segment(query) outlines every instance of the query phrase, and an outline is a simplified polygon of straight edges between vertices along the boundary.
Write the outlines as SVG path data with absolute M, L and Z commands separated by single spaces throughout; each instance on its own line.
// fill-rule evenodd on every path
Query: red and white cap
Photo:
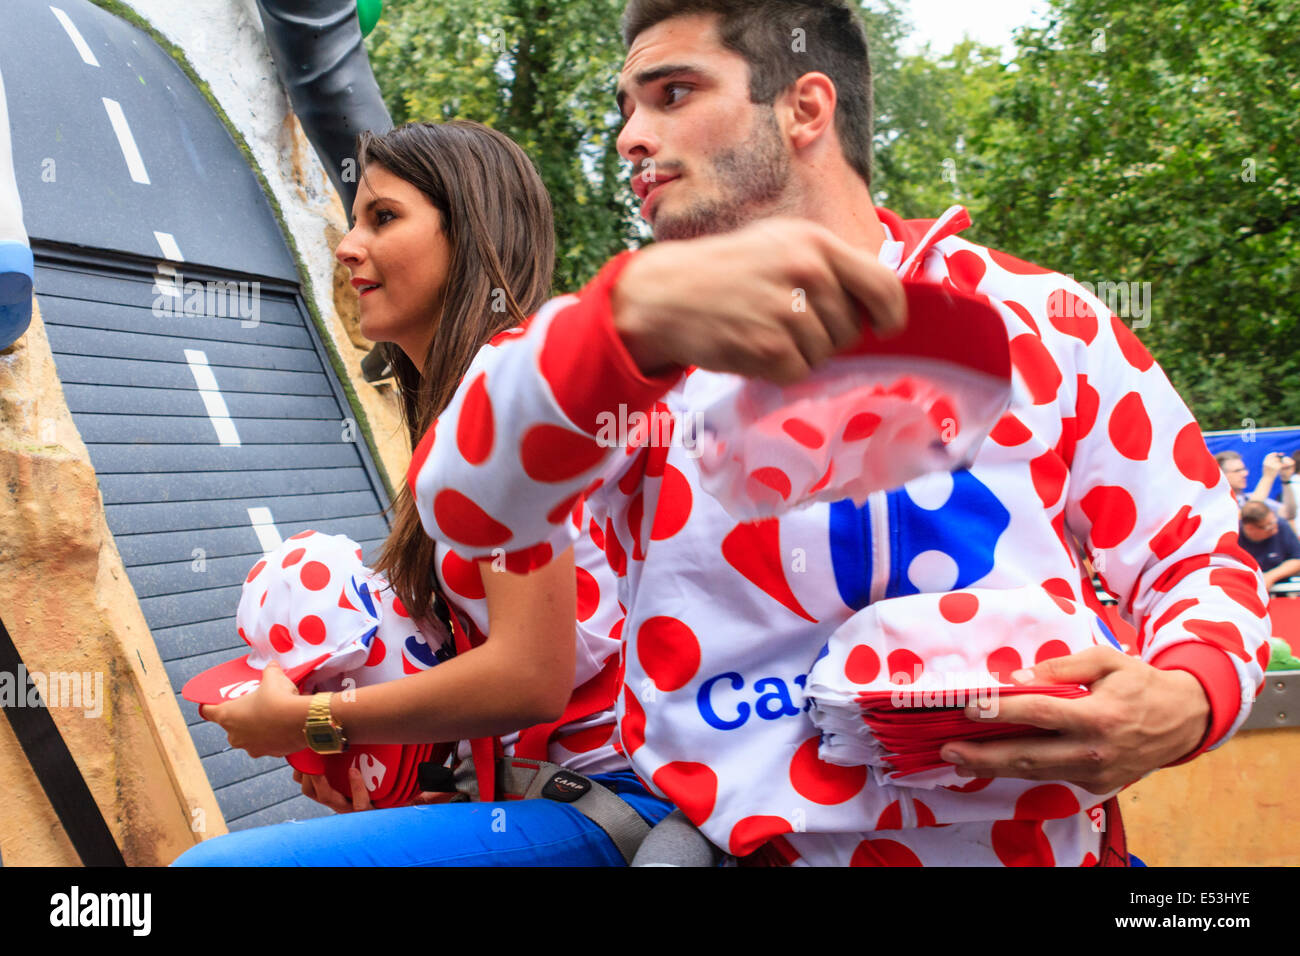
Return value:
M 380 630 L 383 612 L 350 538 L 304 531 L 258 562 L 248 574 L 236 618 L 239 635 L 252 648 L 247 654 L 204 671 L 187 682 L 180 693 L 187 699 L 200 704 L 218 704 L 256 690 L 266 665 L 275 660 L 290 679 L 303 690 L 363 667 L 371 653 L 371 644 Z M 265 580 L 265 590 L 255 586 Z
M 691 376 L 685 386 L 688 406 L 698 412 L 698 451 L 702 485 L 735 517 L 744 521 L 775 515 L 812 502 L 852 499 L 861 504 L 871 492 L 899 486 L 922 475 L 966 466 L 1010 402 L 1011 368 L 1005 324 L 986 298 L 923 281 L 904 281 L 910 318 L 903 334 L 883 341 L 868 331 L 855 346 L 829 360 L 804 381 L 785 387 L 737 376 Z

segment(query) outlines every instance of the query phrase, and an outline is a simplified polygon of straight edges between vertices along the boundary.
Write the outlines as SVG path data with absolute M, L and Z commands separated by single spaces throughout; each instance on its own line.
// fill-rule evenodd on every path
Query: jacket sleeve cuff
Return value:
M 1208 730 L 1199 745 L 1189 754 L 1167 765 L 1174 766 L 1191 761 L 1222 740 L 1238 714 L 1241 706 L 1241 692 L 1235 669 L 1226 653 L 1206 645 L 1186 642 L 1165 649 L 1151 661 L 1152 665 L 1163 670 L 1182 670 L 1188 672 L 1199 681 L 1206 695 L 1210 709 Z
M 610 261 L 580 293 L 577 302 L 555 316 L 539 358 L 542 372 L 559 406 L 571 421 L 594 436 L 600 430 L 600 414 L 615 411 L 621 403 L 629 410 L 646 409 L 671 388 L 685 371 L 682 367 L 673 368 L 658 376 L 647 378 L 638 367 L 614 327 L 612 308 L 612 293 L 620 275 L 637 253 L 625 252 Z

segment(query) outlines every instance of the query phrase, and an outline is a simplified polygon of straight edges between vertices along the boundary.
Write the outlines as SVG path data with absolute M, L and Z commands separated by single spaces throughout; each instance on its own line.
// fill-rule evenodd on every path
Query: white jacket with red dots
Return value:
M 1034 586 L 1079 602 L 1086 591 L 1074 543 L 1091 555 L 1122 614 L 1137 629 L 1137 652 L 1156 667 L 1186 669 L 1200 681 L 1212 706 L 1211 727 L 1196 754 L 1225 740 L 1247 716 L 1268 656 L 1266 596 L 1257 568 L 1237 544 L 1237 513 L 1229 490 L 1189 411 L 1136 336 L 1071 279 L 956 237 L 970 219 L 956 207 L 935 222 L 907 222 L 879 209 L 888 237 L 878 257 L 901 273 L 987 296 L 1004 320 L 1014 369 L 1013 401 L 969 469 L 926 477 L 855 507 L 851 502 L 817 504 L 765 521 L 738 523 L 701 489 L 695 461 L 678 442 L 614 449 L 595 439 L 610 413 L 685 413 L 682 371 L 649 380 L 639 372 L 613 328 L 609 293 L 629 254 L 612 261 L 582 293 L 552 300 L 522 328 L 500 336 L 477 356 L 452 403 L 417 448 L 408 477 L 428 534 L 466 557 L 568 545 L 567 519 L 585 492 L 589 533 L 619 579 L 624 669 L 618 712 L 621 743 L 639 777 L 677 804 L 714 843 L 741 857 L 764 847 L 785 860 L 824 864 L 1088 865 L 1097 861 L 1101 839 L 1096 796 L 1074 786 L 1008 778 L 925 791 L 879 785 L 864 770 L 823 763 L 802 693 L 809 671 L 832 632 L 868 603 L 921 592 Z

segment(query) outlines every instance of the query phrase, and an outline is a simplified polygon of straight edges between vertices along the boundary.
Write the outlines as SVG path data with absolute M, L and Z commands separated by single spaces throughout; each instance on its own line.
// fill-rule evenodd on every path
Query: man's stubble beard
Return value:
M 698 201 L 675 215 L 657 215 L 652 228 L 656 241 L 688 239 L 731 232 L 762 218 L 782 212 L 787 205 L 791 171 L 790 157 L 783 144 L 773 110 L 759 107 L 754 129 L 749 138 L 737 147 L 714 154 L 711 164 L 714 176 L 725 190 L 721 199 Z

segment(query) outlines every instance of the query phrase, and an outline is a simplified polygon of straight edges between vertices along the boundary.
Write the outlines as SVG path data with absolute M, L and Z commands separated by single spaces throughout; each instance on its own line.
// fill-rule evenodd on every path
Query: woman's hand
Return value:
M 304 730 L 310 700 L 299 695 L 297 688 L 285 675 L 277 663 L 271 662 L 263 672 L 261 682 L 256 690 L 242 697 L 217 705 L 200 705 L 199 716 L 217 723 L 226 731 L 230 746 L 246 750 L 252 758 L 268 756 L 283 757 L 306 748 Z
M 324 775 L 305 774 L 296 769 L 293 774 L 294 781 L 300 783 L 304 795 L 340 813 L 354 812 L 374 809 L 364 784 L 360 770 L 355 766 L 349 769 L 349 779 L 351 794 L 350 800 L 338 793 L 329 783 Z M 448 802 L 454 797 L 455 793 L 429 792 L 419 792 L 406 806 Z

